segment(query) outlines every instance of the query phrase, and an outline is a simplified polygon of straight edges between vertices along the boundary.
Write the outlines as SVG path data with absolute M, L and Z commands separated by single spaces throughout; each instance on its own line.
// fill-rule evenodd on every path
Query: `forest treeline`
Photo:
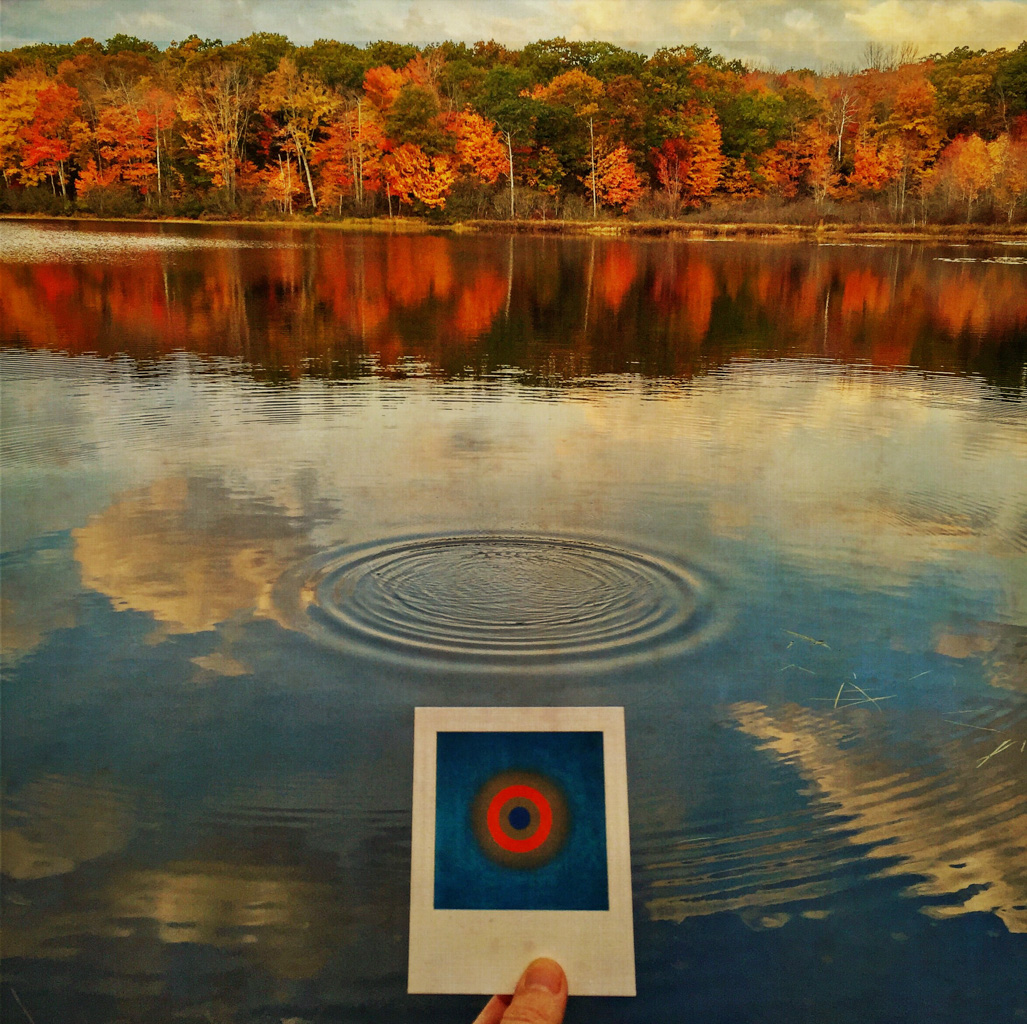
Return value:
M 231 44 L 193 36 L 162 49 L 126 35 L 65 45 L 41 44 L 0 52 L 0 211 L 201 217 L 376 216 L 415 213 L 436 219 L 507 218 L 677 217 L 695 210 L 723 220 L 746 218 L 1013 223 L 1027 218 L 1027 41 L 1011 51 L 961 48 L 921 59 L 901 48 L 868 47 L 863 71 L 761 71 L 695 46 L 664 47 L 648 57 L 607 43 L 543 40 L 513 51 L 494 41 L 417 47 L 381 41 L 362 47 L 326 39 L 298 47 L 281 34 L 257 33 Z

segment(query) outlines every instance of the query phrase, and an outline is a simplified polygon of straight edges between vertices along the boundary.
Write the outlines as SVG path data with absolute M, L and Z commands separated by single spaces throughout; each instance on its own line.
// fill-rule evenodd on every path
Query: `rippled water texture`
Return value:
M 691 569 L 672 560 L 583 539 L 548 536 L 474 534 L 409 538 L 319 556 L 312 565 L 285 574 L 277 587 L 280 602 L 296 626 L 343 650 L 364 649 L 370 657 L 409 656 L 431 662 L 460 665 L 473 672 L 529 668 L 588 670 L 681 650 L 699 642 L 711 628 L 711 588 Z
M 1012 1021 L 1027 1017 L 1027 274 L 1026 246 L 826 245 L 379 235 L 186 226 L 0 224 L 3 656 L 2 1019 L 82 1022 L 472 1020 L 481 1000 L 405 996 L 413 707 L 427 704 L 624 705 L 627 723 L 638 999 L 575 1001 L 568 1020 L 881 1023 Z

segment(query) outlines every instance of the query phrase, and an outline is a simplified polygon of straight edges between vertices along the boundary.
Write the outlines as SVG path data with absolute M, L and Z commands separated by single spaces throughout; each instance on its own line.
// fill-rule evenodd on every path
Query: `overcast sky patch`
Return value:
M 422 44 L 448 39 L 469 43 L 489 38 L 519 49 L 528 42 L 562 35 L 569 39 L 598 39 L 648 53 L 662 46 L 698 43 L 730 58 L 739 58 L 774 68 L 857 66 L 868 42 L 912 43 L 921 55 L 947 51 L 960 44 L 976 48 L 1016 47 L 1027 33 L 1027 0 L 489 0 L 176 0 L 1 0 L 0 49 L 38 42 L 70 42 L 87 35 L 102 41 L 120 32 L 165 45 L 193 34 L 230 42 L 256 31 L 281 32 L 301 46 L 322 37 L 363 44 L 381 39 Z

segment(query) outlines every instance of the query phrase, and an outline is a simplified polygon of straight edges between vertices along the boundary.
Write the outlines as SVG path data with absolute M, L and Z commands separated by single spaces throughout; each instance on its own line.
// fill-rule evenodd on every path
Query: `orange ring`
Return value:
M 549 802 L 536 788 L 523 784 L 515 784 L 505 788 L 495 795 L 489 805 L 487 812 L 487 826 L 492 839 L 502 848 L 510 852 L 527 853 L 541 846 L 548 837 L 552 828 L 553 814 Z M 518 798 L 525 799 L 536 805 L 539 815 L 539 825 L 534 834 L 525 839 L 514 839 L 506 835 L 501 828 L 499 819 L 502 806 L 509 800 Z

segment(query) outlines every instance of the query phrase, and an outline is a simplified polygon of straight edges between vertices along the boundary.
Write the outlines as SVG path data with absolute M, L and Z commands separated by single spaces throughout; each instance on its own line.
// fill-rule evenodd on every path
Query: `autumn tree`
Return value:
M 414 144 L 406 143 L 391 151 L 382 158 L 383 173 L 393 194 L 397 195 L 403 203 L 411 205 L 416 198 L 428 208 L 443 208 L 448 194 L 456 176 L 453 159 L 446 155 L 430 156 Z
M 89 159 L 79 178 L 79 193 L 85 195 L 94 189 L 119 184 L 135 190 L 139 195 L 146 195 L 157 174 L 155 137 L 156 119 L 149 111 L 136 109 L 127 104 L 113 104 L 102 109 L 97 127 L 92 134 L 96 157 Z
M 620 206 L 625 213 L 636 203 L 644 190 L 644 184 L 630 158 L 626 147 L 622 144 L 600 154 L 594 175 L 586 179 L 586 185 L 604 206 Z
M 605 91 L 602 82 L 581 70 L 575 69 L 559 75 L 550 82 L 548 86 L 535 88 L 531 95 L 534 100 L 569 108 L 578 118 L 587 123 L 589 132 L 589 174 L 583 178 L 591 193 L 593 216 L 598 216 L 598 179 L 596 160 L 595 118 L 599 111 L 599 105 Z
M 891 186 L 894 212 L 901 218 L 905 210 L 907 196 L 940 149 L 944 137 L 936 115 L 935 87 L 926 79 L 920 66 L 909 66 L 901 69 L 886 80 L 868 79 L 871 87 L 879 84 L 883 97 L 874 104 L 876 110 L 863 118 L 856 146 L 853 182 L 865 190 L 876 191 Z
M 312 208 L 318 208 L 310 166 L 310 159 L 315 149 L 318 139 L 338 105 L 338 100 L 325 86 L 308 74 L 299 72 L 294 61 L 287 57 L 282 57 L 276 70 L 265 76 L 259 95 L 259 108 L 280 118 L 279 136 L 286 141 L 288 150 L 294 155 L 307 183 Z
M 187 146 L 195 153 L 199 166 L 209 177 L 215 188 L 224 189 L 231 204 L 235 202 L 237 190 L 237 175 L 242 163 L 246 130 L 254 111 L 255 91 L 251 81 L 244 77 L 238 64 L 215 62 L 205 66 L 185 82 L 180 98 L 179 113 L 184 125 L 183 138 Z
M 77 136 L 82 134 L 84 126 L 77 116 L 79 100 L 77 91 L 61 82 L 52 82 L 40 89 L 36 97 L 36 108 L 30 122 L 21 129 L 25 144 L 22 156 L 22 179 L 27 183 L 33 178 L 37 180 L 44 175 L 59 180 L 62 195 L 67 196 L 67 162 L 72 153 Z
M 386 65 L 369 68 L 365 74 L 363 82 L 363 90 L 366 97 L 371 106 L 384 116 L 396 99 L 405 82 L 404 76 L 398 71 Z
M 719 125 L 713 113 L 708 110 L 697 122 L 685 128 L 686 134 L 666 139 L 660 147 L 651 153 L 652 163 L 658 180 L 672 202 L 697 207 L 708 201 L 717 187 L 726 162 L 720 148 L 721 136 Z
M 507 169 L 507 155 L 494 124 L 479 114 L 469 109 L 450 118 L 449 126 L 455 137 L 455 154 L 461 168 L 475 175 L 487 184 L 494 184 Z
M 996 201 L 1006 209 L 1008 222 L 1012 222 L 1016 208 L 1027 199 L 1027 136 L 1005 133 L 987 146 L 993 164 L 994 174 L 993 185 Z
M 322 210 L 326 203 L 336 202 L 341 215 L 343 201 L 350 195 L 357 199 L 357 181 L 362 178 L 362 168 L 358 149 L 359 145 L 354 116 L 348 110 L 343 116 L 328 127 L 324 140 L 317 146 L 311 158 L 311 163 L 318 168 Z
M 0 164 L 5 182 L 9 185 L 16 181 L 23 184 L 33 179 L 31 174 L 26 180 L 23 157 L 27 144 L 27 131 L 36 113 L 40 92 L 47 87 L 48 81 L 42 73 L 34 69 L 20 71 L 0 83 Z
M 947 146 L 939 160 L 939 173 L 949 177 L 967 204 L 967 222 L 970 221 L 974 203 L 992 184 L 995 168 L 995 162 L 988 146 L 980 136 L 975 133 L 968 137 L 960 136 Z
M 840 175 L 835 169 L 835 162 L 832 151 L 836 144 L 836 138 L 817 122 L 811 122 L 804 131 L 805 165 L 805 182 L 815 202 L 820 205 L 830 196 L 835 195 L 840 185 Z

